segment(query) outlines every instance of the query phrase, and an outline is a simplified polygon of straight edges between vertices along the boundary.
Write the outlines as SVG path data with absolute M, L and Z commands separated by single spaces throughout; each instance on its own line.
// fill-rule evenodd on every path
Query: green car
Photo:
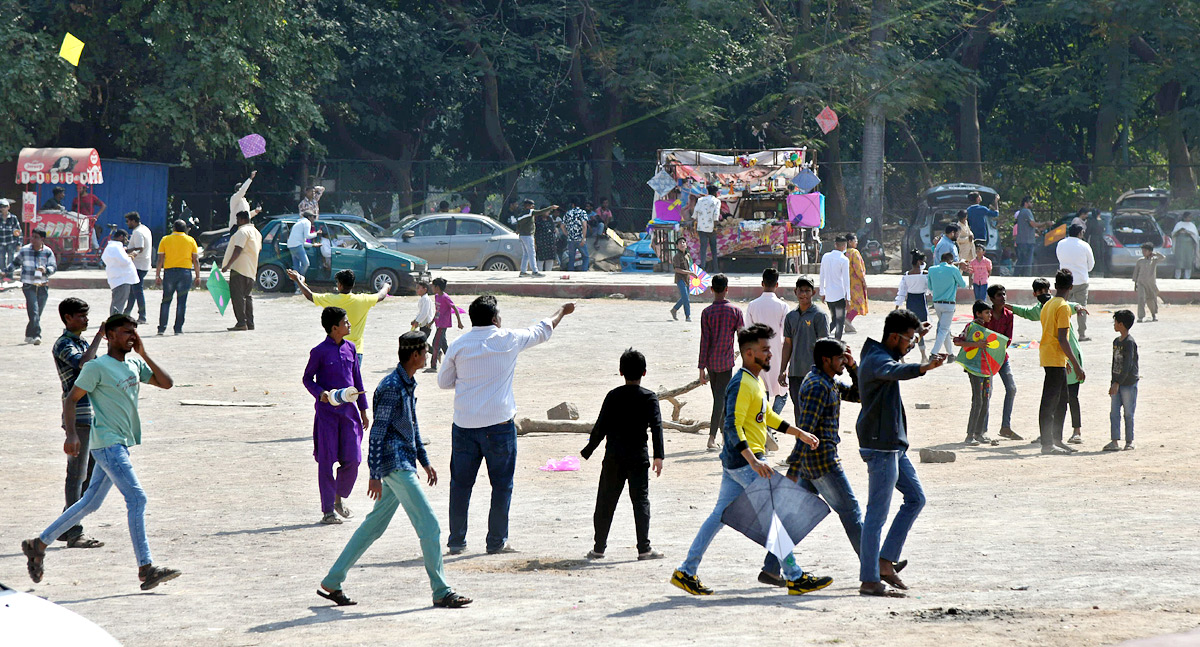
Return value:
M 356 223 L 318 220 L 313 226 L 314 230 L 331 241 L 329 265 L 326 269 L 319 245 L 305 248 L 311 264 L 305 276 L 308 283 L 332 283 L 337 272 L 344 269 L 354 270 L 359 286 L 369 285 L 372 292 L 383 288 L 385 282 L 391 282 L 393 295 L 409 295 L 415 293 L 416 281 L 430 279 L 427 262 L 421 258 L 388 249 L 370 233 Z M 274 218 L 262 227 L 262 249 L 259 256 L 257 282 L 259 288 L 266 292 L 278 291 L 292 284 L 286 277 L 286 270 L 292 267 L 287 241 L 292 225 L 299 219 L 298 215 Z

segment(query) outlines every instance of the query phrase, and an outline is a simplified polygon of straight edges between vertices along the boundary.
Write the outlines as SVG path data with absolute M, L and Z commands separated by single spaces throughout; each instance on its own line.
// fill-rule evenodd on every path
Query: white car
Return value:
M 90 647 L 120 647 L 120 643 L 102 628 L 76 613 L 42 598 L 10 589 L 0 583 L 0 643 L 7 645 L 86 645 Z

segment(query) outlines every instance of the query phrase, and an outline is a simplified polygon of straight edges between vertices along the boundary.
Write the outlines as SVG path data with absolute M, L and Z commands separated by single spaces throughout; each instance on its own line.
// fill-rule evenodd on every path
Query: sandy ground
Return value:
M 55 601 L 99 623 L 126 645 L 445 644 L 556 644 L 579 639 L 617 644 L 673 644 L 759 639 L 792 644 L 901 645 L 1098 645 L 1200 626 L 1200 580 L 1184 571 L 1200 558 L 1196 545 L 1195 398 L 1200 334 L 1200 306 L 1166 306 L 1159 323 L 1134 326 L 1142 352 L 1137 451 L 1102 455 L 1108 432 L 1109 307 L 1098 307 L 1084 357 L 1093 377 L 1082 391 L 1085 445 L 1076 457 L 1044 457 L 1025 441 L 972 449 L 961 446 L 969 405 L 968 381 L 959 369 L 945 368 L 903 386 L 914 445 L 957 450 L 954 464 L 917 465 L 929 500 L 906 545 L 911 597 L 903 601 L 859 598 L 856 560 L 836 519 L 826 519 L 797 550 L 804 567 L 836 578 L 833 587 L 795 598 L 755 582 L 763 550 L 729 529 L 715 540 L 699 574 L 718 594 L 694 599 L 667 583 L 715 498 L 720 463 L 697 436 L 668 431 L 666 468 L 652 484 L 652 538 L 667 560 L 637 562 L 630 507 L 620 505 L 605 562 L 587 564 L 598 457 L 575 473 L 540 472 L 547 459 L 577 454 L 585 439 L 578 434 L 521 437 L 510 539 L 523 553 L 496 557 L 483 554 L 488 488 L 476 487 L 467 554 L 445 560 L 450 582 L 477 602 L 460 612 L 433 608 L 415 534 L 401 516 L 350 574 L 345 590 L 361 604 L 339 610 L 314 595 L 317 584 L 368 509 L 365 465 L 352 501 L 357 517 L 343 526 L 321 527 L 311 448 L 312 400 L 299 384 L 308 349 L 322 340 L 318 309 L 297 296 L 259 298 L 256 332 L 230 334 L 205 294 L 193 293 L 186 335 L 147 339 L 148 352 L 176 379 L 173 391 L 143 387 L 144 443 L 133 456 L 149 499 L 147 526 L 155 561 L 183 569 L 184 576 L 147 594 L 138 590 L 123 504 L 116 492 L 87 522 L 88 533 L 109 543 L 98 550 L 51 549 L 43 583 L 31 585 L 17 544 L 49 524 L 61 509 L 64 462 L 58 425 L 59 387 L 50 356 L 62 291 L 52 293 L 43 346 L 19 345 L 25 314 L 16 290 L 0 293 L 2 381 L 10 387 L 0 403 L 4 474 L 0 486 L 0 581 Z M 646 385 L 675 387 L 694 379 L 699 325 L 670 321 L 663 303 L 604 299 L 582 302 L 549 342 L 526 353 L 518 367 L 515 391 L 521 416 L 537 417 L 562 400 L 575 402 L 584 419 L 594 419 L 605 391 L 619 384 L 617 356 L 628 345 L 640 348 L 651 362 Z M 430 454 L 444 481 L 427 491 L 446 531 L 451 393 L 437 390 L 431 375 L 421 375 L 419 414 Z M 416 304 L 409 298 L 387 300 L 370 315 L 364 376 L 370 390 L 391 368 L 395 337 L 407 328 Z M 1019 388 L 1014 428 L 1032 437 L 1041 380 L 1035 351 L 1013 352 Z M 858 407 L 844 405 L 842 458 L 856 492 L 865 495 L 866 474 L 852 430 Z M 549 300 L 502 298 L 504 322 L 524 326 L 558 306 Z M 867 334 L 877 334 L 889 304 L 871 303 L 874 314 L 857 322 L 861 333 L 848 338 L 857 351 Z M 275 403 L 265 409 L 181 407 L 181 398 Z M 685 417 L 706 417 L 711 401 L 706 389 L 686 396 Z M 109 301 L 106 291 L 78 291 L 99 310 Z M 1017 339 L 1031 338 L 1038 326 L 1018 321 Z M 997 386 L 990 429 L 998 429 L 1001 388 Z

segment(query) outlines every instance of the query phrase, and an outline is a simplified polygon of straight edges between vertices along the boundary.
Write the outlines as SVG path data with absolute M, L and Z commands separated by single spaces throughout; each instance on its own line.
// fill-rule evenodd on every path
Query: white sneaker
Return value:
M 31 337 L 25 337 L 23 343 L 27 344 L 31 344 L 33 342 L 33 338 Z
M 844 326 L 844 333 L 855 334 L 858 332 L 853 325 L 848 322 Z
M 35 345 L 40 345 L 42 340 L 41 340 L 40 336 L 38 337 L 34 337 L 32 340 L 32 344 Z

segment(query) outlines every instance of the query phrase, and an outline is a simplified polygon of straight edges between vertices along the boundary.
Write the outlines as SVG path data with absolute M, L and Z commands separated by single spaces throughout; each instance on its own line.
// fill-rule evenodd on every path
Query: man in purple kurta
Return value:
M 338 514 L 349 519 L 351 512 L 343 501 L 352 491 L 362 459 L 361 445 L 364 428 L 370 427 L 367 406 L 355 345 L 344 338 L 351 332 L 345 309 L 327 306 L 322 313 L 322 324 L 329 337 L 310 351 L 310 358 L 303 377 L 304 387 L 316 398 L 313 436 L 314 444 L 314 457 L 318 464 L 318 483 L 324 524 L 341 524 Z M 359 392 L 357 399 L 341 404 L 331 402 L 331 391 L 350 387 Z M 338 466 L 335 477 L 333 468 L 336 462 Z

